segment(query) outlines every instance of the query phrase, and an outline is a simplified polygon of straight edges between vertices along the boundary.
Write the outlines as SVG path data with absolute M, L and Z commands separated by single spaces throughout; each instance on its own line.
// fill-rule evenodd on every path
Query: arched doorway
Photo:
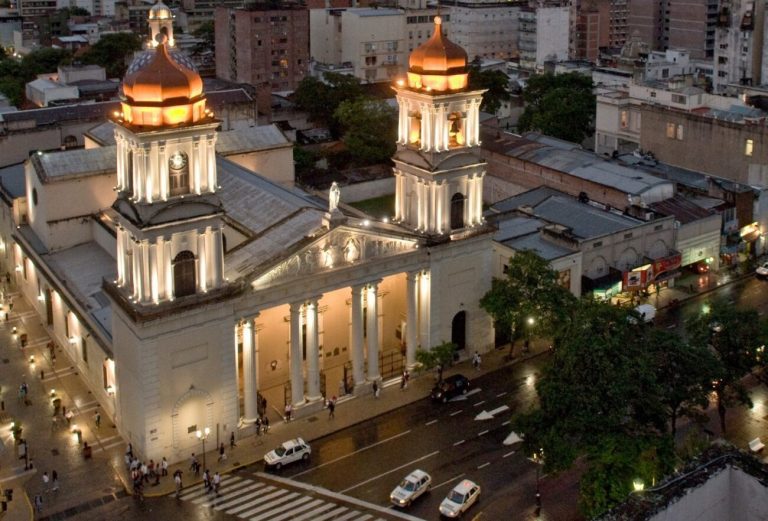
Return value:
M 174 297 L 181 297 L 189 295 L 193 295 L 196 291 L 196 266 L 195 257 L 192 252 L 186 250 L 179 253 L 175 258 L 173 262 L 174 292 Z
M 460 229 L 464 227 L 464 211 L 465 197 L 460 193 L 455 193 L 451 199 L 450 220 L 450 226 L 452 230 L 456 229 Z
M 466 311 L 460 311 L 452 318 L 451 342 L 456 345 L 457 352 L 466 348 Z

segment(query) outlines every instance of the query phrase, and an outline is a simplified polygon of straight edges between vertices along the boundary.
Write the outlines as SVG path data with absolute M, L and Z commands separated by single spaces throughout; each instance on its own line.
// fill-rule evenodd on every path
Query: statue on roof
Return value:
M 330 187 L 328 201 L 329 199 L 329 213 L 333 214 L 338 211 L 338 207 L 340 200 L 341 193 L 338 184 L 334 181 Z

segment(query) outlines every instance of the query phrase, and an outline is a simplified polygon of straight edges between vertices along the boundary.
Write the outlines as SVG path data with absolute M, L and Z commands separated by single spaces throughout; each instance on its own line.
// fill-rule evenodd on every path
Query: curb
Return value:
M 710 288 L 705 289 L 704 291 L 698 292 L 695 294 L 689 295 L 684 298 L 678 300 L 678 302 L 685 302 L 708 294 L 718 290 L 726 286 L 745 280 L 754 276 L 752 272 L 735 277 L 727 282 L 717 286 Z M 667 304 L 658 308 L 659 309 L 666 309 L 671 307 L 671 303 L 667 303 Z

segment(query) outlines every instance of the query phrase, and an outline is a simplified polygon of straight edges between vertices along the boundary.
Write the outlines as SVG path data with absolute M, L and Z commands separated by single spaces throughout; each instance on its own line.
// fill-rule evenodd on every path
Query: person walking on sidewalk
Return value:
M 378 382 L 377 380 L 374 380 L 372 386 L 372 387 L 374 398 L 378 399 L 379 397 L 380 391 L 379 387 Z
M 263 417 L 263 430 L 264 434 L 267 434 L 269 430 L 269 420 L 267 415 L 265 414 Z
M 481 363 L 481 358 L 479 353 L 476 350 L 473 356 L 472 364 L 475 369 L 479 371 Z
M 161 464 L 161 475 L 163 476 L 167 476 L 168 474 L 168 463 L 165 456 L 163 456 Z
M 206 468 L 203 474 L 203 483 L 206 493 L 208 493 L 212 491 L 212 487 L 211 478 L 208 468 L 207 470 Z
M 262 422 L 260 417 L 257 417 L 254 423 L 255 427 L 256 435 L 260 437 L 261 433 Z
M 51 476 L 52 480 L 52 489 L 53 491 L 57 491 L 59 490 L 59 486 L 58 475 L 57 471 L 54 469 Z
M 100 428 L 101 418 L 100 412 L 97 410 L 95 413 L 94 418 L 95 424 L 98 430 Z
M 173 477 L 174 479 L 175 486 L 176 492 L 176 498 L 179 498 L 182 488 L 182 471 L 178 468 L 174 473 Z
M 223 442 L 221 442 L 219 449 L 219 456 L 218 461 L 220 462 L 225 461 L 227 457 L 225 451 L 225 447 Z
M 334 418 L 336 397 L 334 396 L 328 401 L 329 419 L 330 419 Z
M 37 513 L 41 513 L 43 508 L 43 498 L 41 494 L 36 494 L 34 498 L 35 510 L 36 508 Z
M 218 471 L 214 474 L 213 479 L 213 489 L 216 495 L 217 496 L 221 495 L 219 491 L 221 482 L 221 477 Z
M 285 406 L 284 410 L 285 416 L 285 421 L 289 423 L 292 419 L 292 405 L 288 402 Z
M 47 471 L 45 471 L 42 476 L 43 490 L 43 492 L 47 492 L 49 491 L 49 487 L 48 487 L 50 480 L 49 476 Z
M 232 449 L 236 446 L 235 439 L 235 435 L 234 431 L 232 431 L 230 437 L 230 449 Z

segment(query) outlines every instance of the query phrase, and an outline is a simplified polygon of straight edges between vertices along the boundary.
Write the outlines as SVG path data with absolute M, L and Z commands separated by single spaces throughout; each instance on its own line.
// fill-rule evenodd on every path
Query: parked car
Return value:
M 296 438 L 285 442 L 279 447 L 267 453 L 264 457 L 266 467 L 280 470 L 284 465 L 299 461 L 308 461 L 311 454 L 311 447 L 301 438 Z
M 456 518 L 460 516 L 469 509 L 472 505 L 478 501 L 481 490 L 480 486 L 470 480 L 464 479 L 450 491 L 447 496 L 440 505 L 439 510 L 441 515 L 451 518 Z
M 430 489 L 432 481 L 431 476 L 425 472 L 417 469 L 412 472 L 402 480 L 394 490 L 390 493 L 390 499 L 393 504 L 400 507 L 407 507 L 419 497 Z
M 764 262 L 766 263 L 761 264 L 755 271 L 757 277 L 760 278 L 768 278 L 768 262 Z
M 470 382 L 468 378 L 460 374 L 456 374 L 445 378 L 432 389 L 431 396 L 432 400 L 444 403 L 453 398 L 459 395 L 466 394 L 470 386 Z

